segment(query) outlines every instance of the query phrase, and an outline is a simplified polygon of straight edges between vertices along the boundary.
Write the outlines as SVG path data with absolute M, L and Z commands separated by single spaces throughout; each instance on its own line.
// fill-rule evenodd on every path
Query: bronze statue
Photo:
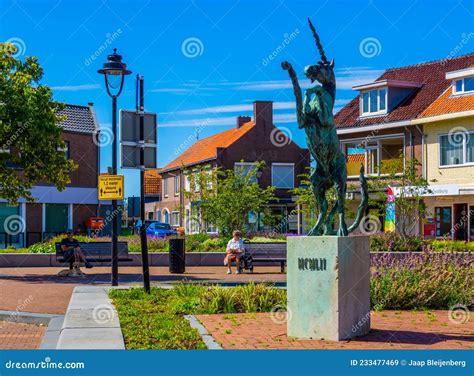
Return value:
M 291 64 L 286 61 L 282 62 L 282 68 L 288 72 L 292 82 L 295 96 L 298 126 L 305 130 L 307 144 L 311 154 L 316 162 L 316 168 L 312 173 L 310 178 L 319 213 L 316 224 L 307 235 L 322 235 L 324 226 L 324 235 L 331 235 L 346 236 L 358 227 L 363 217 L 368 204 L 367 182 L 364 176 L 364 167 L 361 165 L 360 176 L 362 199 L 354 222 L 348 229 L 345 220 L 345 206 L 347 173 L 346 158 L 340 147 L 335 126 L 333 112 L 336 93 L 336 81 L 334 71 L 334 60 L 328 61 L 318 35 L 309 18 L 308 19 L 321 59 L 317 64 L 306 66 L 304 70 L 305 76 L 310 79 L 312 84 L 315 80 L 322 85 L 316 85 L 307 89 L 303 100 L 300 86 L 295 72 Z M 336 203 L 327 216 L 328 206 L 326 193 L 335 184 L 337 195 Z M 339 216 L 339 228 L 337 232 L 332 231 L 331 226 L 337 209 Z

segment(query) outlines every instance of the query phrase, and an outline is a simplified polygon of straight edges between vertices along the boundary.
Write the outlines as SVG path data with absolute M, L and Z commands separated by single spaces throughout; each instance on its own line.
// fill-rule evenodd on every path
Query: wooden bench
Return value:
M 252 263 L 267 262 L 273 262 L 280 263 L 281 267 L 281 272 L 284 273 L 285 271 L 285 266 L 287 259 L 287 246 L 286 242 L 266 242 L 260 243 L 244 242 L 245 252 L 245 256 L 252 256 Z
M 112 261 L 111 255 L 112 249 L 112 242 L 81 242 L 80 245 L 81 249 L 85 256 L 87 261 L 91 263 L 110 262 Z M 132 261 L 128 253 L 128 242 L 118 242 L 118 261 Z M 61 249 L 61 243 L 57 242 L 56 244 L 56 261 L 62 263 L 68 262 L 64 259 L 63 253 Z M 73 267 L 74 260 L 69 261 L 69 266 L 71 270 Z

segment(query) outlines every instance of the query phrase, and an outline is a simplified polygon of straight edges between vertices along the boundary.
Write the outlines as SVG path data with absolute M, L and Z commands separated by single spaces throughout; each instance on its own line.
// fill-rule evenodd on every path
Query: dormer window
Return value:
M 382 89 L 378 89 L 367 91 L 361 93 L 362 106 L 361 116 L 368 115 L 382 114 L 386 113 L 387 103 L 387 92 L 386 87 Z
M 397 80 L 385 79 L 362 85 L 354 86 L 353 89 L 360 92 L 360 117 L 378 116 L 387 114 L 395 108 L 406 98 L 421 86 L 419 83 Z
M 459 79 L 454 81 L 453 90 L 453 94 L 457 94 L 474 93 L 474 77 L 464 77 L 466 78 Z
M 469 68 L 461 70 L 446 73 L 446 80 L 452 80 L 452 94 L 455 95 L 466 94 L 470 94 L 474 93 L 474 68 Z

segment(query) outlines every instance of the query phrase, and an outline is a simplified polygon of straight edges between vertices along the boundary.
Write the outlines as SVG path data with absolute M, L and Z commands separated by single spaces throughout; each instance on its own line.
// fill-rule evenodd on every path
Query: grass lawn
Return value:
M 127 349 L 205 349 L 206 347 L 197 331 L 191 327 L 182 315 L 189 314 L 254 312 L 270 312 L 272 308 L 286 303 L 286 291 L 262 284 L 251 284 L 230 288 L 180 283 L 172 289 L 151 288 L 151 295 L 146 294 L 141 287 L 127 290 L 112 290 L 110 294 L 118 313 Z

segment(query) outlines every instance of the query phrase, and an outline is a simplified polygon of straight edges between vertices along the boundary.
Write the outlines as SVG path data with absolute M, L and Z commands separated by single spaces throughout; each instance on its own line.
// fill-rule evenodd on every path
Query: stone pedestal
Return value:
M 366 334 L 370 331 L 370 269 L 369 236 L 342 237 L 334 236 L 326 236 L 314 237 L 289 237 L 287 252 L 288 337 L 334 340 L 343 340 Z

